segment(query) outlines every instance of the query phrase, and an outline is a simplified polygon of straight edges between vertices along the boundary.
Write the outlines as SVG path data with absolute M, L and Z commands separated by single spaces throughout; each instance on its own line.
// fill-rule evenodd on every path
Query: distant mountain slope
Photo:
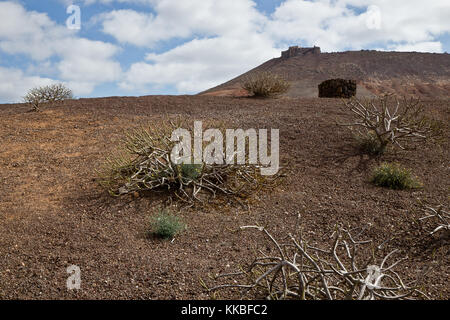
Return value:
M 268 71 L 285 76 L 293 84 L 286 96 L 297 97 L 318 97 L 318 84 L 325 80 L 332 78 L 344 78 L 358 80 L 358 96 L 369 96 L 382 93 L 395 92 L 400 95 L 415 96 L 426 98 L 450 98 L 450 54 L 442 54 L 407 52 L 352 51 L 337 53 L 311 53 L 309 49 L 307 54 L 302 54 L 286 57 L 285 51 L 284 57 L 272 59 L 238 77 L 216 87 L 200 93 L 202 95 L 242 95 L 246 92 L 241 90 L 242 78 L 249 74 L 262 71 Z

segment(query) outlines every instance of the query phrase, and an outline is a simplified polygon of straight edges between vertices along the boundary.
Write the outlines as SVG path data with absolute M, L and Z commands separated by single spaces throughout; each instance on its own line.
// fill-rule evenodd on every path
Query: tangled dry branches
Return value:
M 420 219 L 421 223 L 423 223 L 426 221 L 430 222 L 432 230 L 428 233 L 432 235 L 440 233 L 443 239 L 450 239 L 450 213 L 444 211 L 443 206 L 439 206 L 438 208 L 427 207 L 423 210 L 428 214 Z
M 267 178 L 260 175 L 260 166 L 247 164 L 243 165 L 233 164 L 209 164 L 205 163 L 199 164 L 174 164 L 171 159 L 171 153 L 176 143 L 171 140 L 171 134 L 174 129 L 184 127 L 180 121 L 176 123 L 170 121 L 166 123 L 162 123 L 156 128 L 141 128 L 128 133 L 124 141 L 125 151 L 119 155 L 108 159 L 105 166 L 99 173 L 101 185 L 107 188 L 112 195 L 119 196 L 144 191 L 168 191 L 179 199 L 192 204 L 196 201 L 202 202 L 211 197 L 215 197 L 217 193 L 235 197 L 246 197 L 263 187 L 271 184 L 278 177 Z
M 73 98 L 73 94 L 71 90 L 66 87 L 62 84 L 56 84 L 52 85 L 36 88 L 30 89 L 23 99 L 27 103 L 31 105 L 33 111 L 39 111 L 39 107 L 43 104 L 49 103 L 51 104 L 60 101 L 62 101 Z
M 372 300 L 379 299 L 404 299 L 426 296 L 419 291 L 414 284 L 405 284 L 398 273 L 394 269 L 405 259 L 391 260 L 397 249 L 384 256 L 378 264 L 374 263 L 373 256 L 367 258 L 365 262 L 361 263 L 360 249 L 365 246 L 370 245 L 372 241 L 358 241 L 344 228 L 338 227 L 332 235 L 334 241 L 328 249 L 322 249 L 309 245 L 300 233 L 297 237 L 289 234 L 287 238 L 289 243 L 280 243 L 264 228 L 257 226 L 246 226 L 241 229 L 255 229 L 264 233 L 273 246 L 276 254 L 270 255 L 260 252 L 261 256 L 252 263 L 247 271 L 230 274 L 221 275 L 216 278 L 232 278 L 235 283 L 221 285 L 211 288 L 211 292 L 222 289 L 232 288 L 239 289 L 243 298 L 253 293 L 250 298 L 261 295 L 269 299 L 333 300 L 342 299 Z M 238 284 L 240 277 L 247 279 L 245 284 Z
M 340 124 L 356 129 L 359 137 L 369 137 L 374 136 L 378 143 L 377 147 L 379 152 L 383 152 L 389 143 L 405 149 L 405 143 L 421 140 L 425 140 L 441 134 L 441 127 L 440 123 L 427 117 L 424 110 L 424 107 L 419 100 L 404 98 L 402 101 L 389 95 L 376 99 L 361 101 L 357 99 L 353 99 L 344 105 L 353 113 L 355 119 L 352 123 Z

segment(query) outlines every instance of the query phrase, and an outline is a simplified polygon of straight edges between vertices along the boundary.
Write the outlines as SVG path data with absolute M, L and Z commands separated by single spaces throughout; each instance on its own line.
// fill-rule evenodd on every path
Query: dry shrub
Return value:
M 340 125 L 350 127 L 356 137 L 362 137 L 361 142 L 366 145 L 361 147 L 371 153 L 379 154 L 384 152 L 389 144 L 405 149 L 411 143 L 428 140 L 436 137 L 442 135 L 442 125 L 439 121 L 432 119 L 426 114 L 424 105 L 417 99 L 398 98 L 391 95 L 387 95 L 379 98 L 362 100 L 354 99 L 345 103 L 345 107 L 352 112 L 353 118 L 349 123 L 342 124 Z
M 55 84 L 46 86 L 30 89 L 23 99 L 25 103 L 27 103 L 31 105 L 33 111 L 39 111 L 40 106 L 43 104 L 52 104 L 73 98 L 73 94 L 71 90 L 62 84 Z
M 427 206 L 424 209 L 426 215 L 419 219 L 422 229 L 426 230 L 431 235 L 440 234 L 441 238 L 446 241 L 450 241 L 450 213 L 444 209 L 442 205 L 436 208 Z
M 275 97 L 282 94 L 287 92 L 290 87 L 290 83 L 284 79 L 280 76 L 269 72 L 262 72 L 254 75 L 247 76 L 244 81 L 242 88 L 249 92 L 249 93 L 255 97 L 262 97 L 264 98 Z
M 257 226 L 247 226 L 240 229 L 248 229 L 260 232 L 266 237 L 267 243 L 256 253 L 257 257 L 249 267 L 234 273 L 218 275 L 215 279 L 231 279 L 224 284 L 220 284 L 208 290 L 217 298 L 218 291 L 227 290 L 239 290 L 242 299 L 264 299 L 334 300 L 382 300 L 428 298 L 425 294 L 418 290 L 420 278 L 409 283 L 403 281 L 397 270 L 402 270 L 397 266 L 407 258 L 393 259 L 398 250 L 394 250 L 387 254 L 376 254 L 372 240 L 357 240 L 365 229 L 350 231 L 338 226 L 332 234 L 330 243 L 314 246 L 304 237 L 302 230 L 296 231 L 297 235 L 287 234 L 279 241 L 264 228 Z
M 226 164 L 224 155 L 224 164 L 175 164 L 171 159 L 171 153 L 177 142 L 171 141 L 172 132 L 178 128 L 189 128 L 185 122 L 178 119 L 174 121 L 163 119 L 157 126 L 143 127 L 129 131 L 125 136 L 123 143 L 123 148 L 109 157 L 103 167 L 98 171 L 100 184 L 104 187 L 114 196 L 126 195 L 146 191 L 166 191 L 169 195 L 192 204 L 196 201 L 204 201 L 219 194 L 234 197 L 247 197 L 261 188 L 272 185 L 279 175 L 269 178 L 260 175 L 260 166 L 247 164 Z

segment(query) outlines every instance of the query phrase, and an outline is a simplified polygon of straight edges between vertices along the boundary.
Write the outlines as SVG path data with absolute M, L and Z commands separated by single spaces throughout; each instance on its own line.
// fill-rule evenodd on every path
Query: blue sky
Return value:
M 431 52 L 450 52 L 450 2 L 446 0 L 398 0 L 394 1 L 378 0 L 189 0 L 51 0 L 47 1 L 29 0 L 0 1 L 0 103 L 19 101 L 29 88 L 59 82 L 65 83 L 80 97 L 162 94 L 193 94 L 224 82 L 274 57 L 278 57 L 281 51 L 292 45 L 312 46 L 317 45 L 327 52 L 368 49 Z M 65 11 L 70 4 L 78 6 L 81 12 L 81 30 L 70 30 L 65 22 L 70 15 Z

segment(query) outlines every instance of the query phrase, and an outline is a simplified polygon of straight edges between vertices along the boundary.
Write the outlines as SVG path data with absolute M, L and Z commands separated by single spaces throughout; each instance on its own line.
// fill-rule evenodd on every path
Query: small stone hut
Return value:
M 319 98 L 350 98 L 356 95 L 357 88 L 357 84 L 355 80 L 335 79 L 331 79 L 323 82 L 318 86 L 319 90 Z

